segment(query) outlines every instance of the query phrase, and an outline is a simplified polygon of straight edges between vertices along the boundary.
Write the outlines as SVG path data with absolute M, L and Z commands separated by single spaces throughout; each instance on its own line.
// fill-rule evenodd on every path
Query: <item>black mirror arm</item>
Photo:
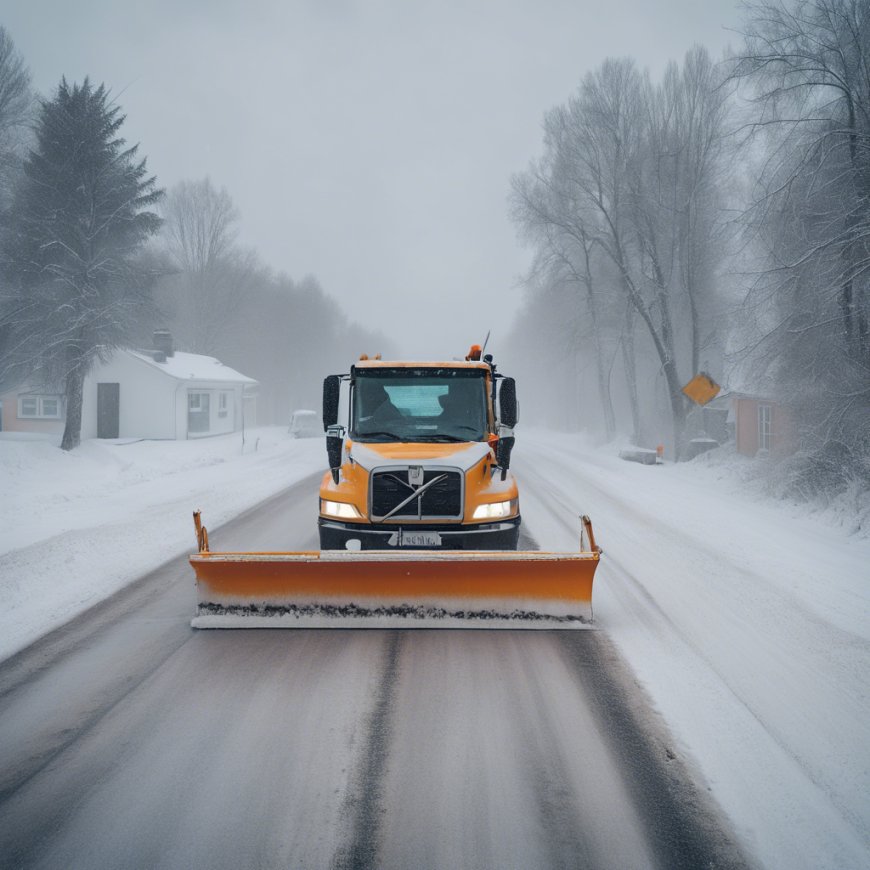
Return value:
M 339 483 L 339 478 L 343 451 L 345 430 L 340 424 L 335 424 L 328 427 L 327 432 L 326 443 L 329 465 L 333 480 L 336 485 Z
M 497 465 L 501 470 L 501 480 L 505 480 L 510 466 L 511 454 L 515 442 L 515 438 L 512 434 L 499 437 L 496 447 L 496 459 Z

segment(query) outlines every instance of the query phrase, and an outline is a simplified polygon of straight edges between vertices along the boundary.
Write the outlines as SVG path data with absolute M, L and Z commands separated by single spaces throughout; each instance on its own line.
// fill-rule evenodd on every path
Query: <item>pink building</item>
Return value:
M 737 451 L 742 454 L 753 457 L 757 455 L 784 456 L 794 452 L 797 442 L 794 424 L 788 410 L 782 405 L 768 398 L 732 392 L 731 397 Z

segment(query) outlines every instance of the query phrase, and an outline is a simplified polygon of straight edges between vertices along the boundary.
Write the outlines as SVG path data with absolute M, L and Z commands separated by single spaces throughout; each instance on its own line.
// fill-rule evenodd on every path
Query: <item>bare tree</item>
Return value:
M 867 453 L 870 449 L 870 200 L 870 5 L 864 0 L 799 0 L 795 3 L 765 2 L 749 5 L 745 48 L 735 62 L 732 76 L 749 84 L 756 114 L 748 126 L 753 144 L 762 151 L 755 199 L 746 214 L 747 226 L 764 247 L 766 261 L 748 302 L 756 306 L 762 333 L 756 354 L 799 410 L 809 447 L 835 439 Z
M 181 181 L 167 194 L 162 211 L 165 242 L 177 271 L 162 282 L 159 293 L 160 303 L 173 314 L 174 330 L 182 343 L 196 353 L 219 354 L 231 340 L 256 268 L 256 257 L 237 246 L 239 214 L 225 188 L 216 189 L 209 178 L 197 181 Z
M 709 334 L 709 303 L 717 259 L 714 244 L 719 213 L 718 191 L 721 180 L 721 140 L 728 99 L 705 49 L 697 48 L 688 53 L 683 66 L 669 65 L 662 83 L 655 85 L 629 60 L 608 60 L 585 78 L 575 96 L 545 116 L 545 158 L 514 182 L 515 215 L 526 230 L 534 229 L 538 249 L 574 264 L 581 277 L 593 246 L 616 270 L 610 293 L 623 300 L 616 308 L 622 313 L 618 320 L 625 375 L 637 434 L 643 430 L 637 404 L 635 323 L 643 329 L 644 342 L 637 346 L 644 355 L 650 347 L 662 373 L 678 448 L 683 436 L 686 408 L 681 386 L 697 369 L 703 335 Z
M 513 179 L 512 214 L 526 239 L 536 246 L 537 252 L 531 273 L 527 280 L 530 285 L 537 284 L 539 294 L 563 284 L 573 288 L 576 311 L 555 311 L 555 320 L 572 325 L 567 340 L 570 344 L 565 350 L 575 357 L 581 356 L 581 347 L 590 345 L 593 349 L 592 364 L 595 368 L 599 403 L 603 418 L 605 437 L 609 440 L 615 436 L 616 424 L 609 384 L 612 363 L 604 349 L 605 339 L 602 308 L 608 301 L 599 285 L 600 270 L 595 261 L 600 254 L 595 245 L 594 216 L 574 202 L 559 187 L 559 173 L 548 170 L 546 161 Z M 554 323 L 546 331 L 548 335 L 562 331 L 553 329 Z
M 748 5 L 750 17 L 745 49 L 736 62 L 733 77 L 749 79 L 758 90 L 754 98 L 760 113 L 752 127 L 765 133 L 771 155 L 763 168 L 761 195 L 755 207 L 756 216 L 764 219 L 790 205 L 798 213 L 811 211 L 827 199 L 839 199 L 838 209 L 815 215 L 813 236 L 797 258 L 780 264 L 786 269 L 824 258 L 830 261 L 829 278 L 837 286 L 843 330 L 850 350 L 859 360 L 870 355 L 870 323 L 868 319 L 866 281 L 861 280 L 870 266 L 870 212 L 867 207 L 870 196 L 870 5 L 864 0 L 801 0 L 790 7 L 779 1 Z M 801 177 L 813 179 L 812 191 L 798 183 Z
M 664 270 L 673 307 L 679 308 L 684 300 L 688 312 L 688 323 L 684 329 L 691 343 L 689 374 L 698 373 L 705 336 L 709 335 L 709 324 L 716 283 L 716 267 L 722 256 L 721 226 L 724 161 L 722 144 L 728 112 L 728 90 L 722 87 L 721 76 L 704 48 L 696 46 L 686 54 L 682 67 L 670 62 L 659 87 L 650 88 L 645 102 L 649 112 L 646 137 L 652 151 L 647 162 L 648 181 L 636 201 L 635 217 L 642 217 L 637 234 L 664 258 L 656 267 Z

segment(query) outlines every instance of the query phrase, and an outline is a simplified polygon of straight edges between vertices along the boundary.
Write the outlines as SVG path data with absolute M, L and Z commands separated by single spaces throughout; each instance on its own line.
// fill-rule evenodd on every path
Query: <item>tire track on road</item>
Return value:
M 548 858 L 547 867 L 557 870 L 568 870 L 568 868 L 605 866 L 597 854 L 593 837 L 576 823 L 583 818 L 580 802 L 568 772 L 571 764 L 565 753 L 551 710 L 552 699 L 547 698 L 540 684 L 530 672 L 526 661 L 526 681 L 534 703 L 519 710 L 522 716 L 518 724 L 519 739 L 518 744 L 526 748 L 523 760 L 535 804 Z
M 331 866 L 336 870 L 364 870 L 377 867 L 381 833 L 381 820 L 384 813 L 383 802 L 383 788 L 392 733 L 392 718 L 400 655 L 404 633 L 401 629 L 388 632 L 377 697 L 367 729 L 358 769 L 351 780 L 342 815 L 349 818 L 349 841 L 335 853 Z
M 751 867 L 750 862 L 739 846 L 721 809 L 696 783 L 688 765 L 673 748 L 673 741 L 664 723 L 610 640 L 603 632 L 584 633 L 582 639 L 572 632 L 561 632 L 559 638 L 563 659 L 574 677 L 583 696 L 594 699 L 593 714 L 599 723 L 599 729 L 623 771 L 624 782 L 646 831 L 647 838 L 659 867 L 668 870 L 703 868 L 722 870 Z
M 663 720 L 654 710 L 654 706 L 609 637 L 603 631 L 582 632 L 559 632 L 557 636 L 566 665 L 578 683 L 578 691 L 584 696 L 596 699 L 594 714 L 607 741 L 623 769 L 627 788 L 644 824 L 659 866 L 663 868 L 741 868 L 750 866 L 748 858 L 743 854 L 722 811 L 712 798 L 702 791 L 688 765 L 672 748 L 673 740 Z M 562 490 L 553 490 L 552 483 L 530 467 L 523 472 L 538 493 L 547 493 L 548 499 L 539 499 L 549 510 L 553 522 L 573 532 L 573 525 L 568 519 L 574 509 L 571 495 Z M 697 652 L 649 591 L 612 556 L 606 559 L 627 585 L 627 589 L 644 600 L 691 651 Z M 706 664 L 723 680 L 711 663 L 705 659 Z M 600 487 L 591 484 L 593 489 L 604 494 Z
M 863 822 L 854 804 L 832 794 L 832 782 L 814 762 L 814 754 L 795 741 L 794 731 L 788 729 L 789 722 L 772 714 L 765 695 L 748 693 L 742 672 L 729 666 L 729 658 L 715 652 L 675 620 L 642 580 L 619 558 L 609 551 L 606 556 L 608 576 L 620 582 L 612 584 L 612 588 L 623 604 L 637 608 L 647 630 L 659 631 L 658 625 L 666 627 L 662 635 L 674 638 L 733 700 L 736 708 L 751 719 L 768 741 L 795 765 L 801 776 L 821 792 L 829 795 L 840 817 L 856 831 L 863 830 Z M 806 643 L 843 650 L 861 643 L 855 636 L 833 624 L 825 623 L 792 595 L 778 587 L 768 585 L 762 590 L 752 587 L 753 594 L 763 594 L 776 601 L 765 608 L 771 612 L 799 614 L 811 636 L 806 636 Z M 678 530 L 651 514 L 615 496 L 599 483 L 584 477 L 582 483 L 602 498 L 618 506 L 625 516 L 672 541 L 677 540 Z M 554 520 L 564 527 L 569 525 L 556 507 L 569 511 L 571 495 L 530 467 L 523 472 L 537 491 L 547 493 L 551 501 L 541 500 Z M 678 538 L 680 547 L 688 541 L 691 550 L 703 554 L 712 565 L 720 562 L 718 552 L 705 542 L 687 538 Z M 760 637 L 753 635 L 746 639 L 773 654 L 780 652 L 771 636 Z M 735 576 L 750 578 L 756 575 L 752 567 L 731 562 Z M 559 463 L 550 449 L 550 457 L 542 450 L 537 458 L 540 465 L 554 467 Z M 645 618 L 643 614 L 653 614 L 654 621 Z M 735 594 L 730 586 L 728 595 Z

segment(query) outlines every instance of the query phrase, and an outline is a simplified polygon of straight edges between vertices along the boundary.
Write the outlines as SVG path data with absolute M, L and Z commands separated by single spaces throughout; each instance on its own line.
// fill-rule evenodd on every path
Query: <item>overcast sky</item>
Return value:
M 679 59 L 694 42 L 705 44 L 715 55 L 736 41 L 741 15 L 733 0 L 521 0 L 453 2 L 449 0 L 247 0 L 138 0 L 3 0 L 0 17 L 30 67 L 38 90 L 49 94 L 62 77 L 106 83 L 127 115 L 126 138 L 138 143 L 162 186 L 206 176 L 227 189 L 242 214 L 241 237 L 267 264 L 296 278 L 313 273 L 353 320 L 389 331 L 406 354 L 451 357 L 492 329 L 496 353 L 522 296 L 518 282 L 529 261 L 506 214 L 510 177 L 540 153 L 542 113 L 570 97 L 583 75 L 608 56 L 631 56 L 657 76 L 669 58 Z

